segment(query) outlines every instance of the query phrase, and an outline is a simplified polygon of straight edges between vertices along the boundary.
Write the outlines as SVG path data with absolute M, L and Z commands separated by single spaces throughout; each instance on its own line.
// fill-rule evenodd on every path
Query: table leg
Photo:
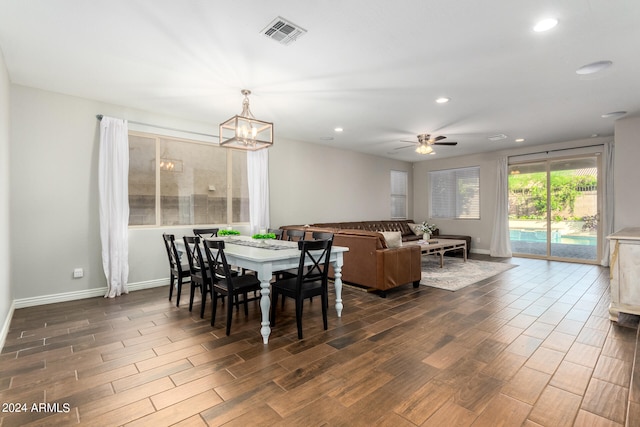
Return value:
M 262 319 L 261 324 L 261 328 L 260 332 L 263 337 L 263 343 L 267 344 L 271 330 L 270 325 L 270 287 L 271 273 L 268 274 L 268 279 L 264 279 L 262 271 L 259 276 L 261 287 L 261 296 L 260 303 Z
M 466 241 L 463 247 L 464 261 L 465 263 L 467 260 L 467 250 Z
M 336 302 L 335 306 L 337 313 L 337 317 L 341 317 L 342 309 L 343 311 L 342 294 L 342 283 L 341 276 L 342 263 L 337 261 L 333 263 L 334 271 L 334 283 L 336 298 Z

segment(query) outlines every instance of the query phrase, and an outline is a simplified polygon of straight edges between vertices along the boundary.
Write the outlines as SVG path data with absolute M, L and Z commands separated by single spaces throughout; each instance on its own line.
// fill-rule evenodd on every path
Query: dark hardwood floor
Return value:
M 1 426 L 54 425 L 166 425 L 339 426 L 624 426 L 630 398 L 633 410 L 638 413 L 640 390 L 629 391 L 637 330 L 608 321 L 608 269 L 597 266 L 516 258 L 507 261 L 519 267 L 456 292 L 406 285 L 382 297 L 347 286 L 343 292 L 345 307 L 342 318 L 337 318 L 331 301 L 328 332 L 322 329 L 319 300 L 305 301 L 304 340 L 297 340 L 293 304 L 289 300 L 284 312 L 280 311 L 268 345 L 263 345 L 259 330 L 259 304 L 251 302 L 249 317 L 235 311 L 230 337 L 225 336 L 224 310 L 218 310 L 215 328 L 210 326 L 210 299 L 204 320 L 199 318 L 199 302 L 190 314 L 185 295 L 180 308 L 169 302 L 167 287 L 139 291 L 114 299 L 96 298 L 16 310 L 0 361 Z

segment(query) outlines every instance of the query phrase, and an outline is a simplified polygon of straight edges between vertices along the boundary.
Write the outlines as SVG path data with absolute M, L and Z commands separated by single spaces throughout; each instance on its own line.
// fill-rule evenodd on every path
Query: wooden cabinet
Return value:
M 617 321 L 619 312 L 640 315 L 640 227 L 630 227 L 618 231 L 607 237 L 610 241 L 610 282 L 611 302 L 609 307 L 610 319 Z

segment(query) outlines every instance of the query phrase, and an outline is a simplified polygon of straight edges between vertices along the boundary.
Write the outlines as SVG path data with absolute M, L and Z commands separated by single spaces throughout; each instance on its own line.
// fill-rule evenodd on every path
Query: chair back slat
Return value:
M 203 280 L 207 281 L 208 275 L 207 268 L 207 264 L 202 254 L 200 247 L 200 238 L 196 236 L 183 236 L 184 241 L 189 264 L 192 274 L 197 274 L 202 276 Z
M 163 239 L 167 253 L 171 269 L 175 269 L 181 272 L 181 264 L 180 259 L 175 243 L 175 235 L 163 233 Z
M 314 231 L 312 233 L 312 239 L 315 240 L 333 240 L 333 234 L 332 232 Z
M 307 282 L 322 280 L 323 286 L 326 286 L 328 277 L 329 263 L 330 253 L 332 244 L 332 240 L 328 239 L 322 240 L 302 240 L 298 242 L 298 246 L 301 252 L 296 286 L 300 288 Z
M 219 229 L 220 228 L 194 228 L 193 231 L 194 235 L 201 238 L 201 239 L 217 237 Z
M 305 232 L 304 230 L 287 229 L 287 240 L 290 241 L 297 241 L 304 240 Z
M 224 252 L 225 242 L 220 240 L 204 240 L 204 250 L 211 273 L 214 284 L 223 286 L 227 288 L 229 292 L 233 292 L 234 288 L 231 269 L 228 263 Z

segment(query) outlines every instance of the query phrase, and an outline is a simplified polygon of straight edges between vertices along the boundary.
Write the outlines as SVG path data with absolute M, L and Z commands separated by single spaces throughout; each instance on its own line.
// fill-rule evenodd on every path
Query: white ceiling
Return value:
M 334 146 L 413 162 L 527 145 L 537 145 L 613 134 L 613 119 L 600 118 L 603 113 L 622 110 L 633 116 L 640 113 L 640 0 L 483 0 L 328 0 L 318 1 L 282 0 L 209 1 L 199 0 L 111 0 L 104 2 L 80 0 L 0 0 L 0 44 L 12 83 L 210 123 L 214 134 L 218 124 L 241 111 L 242 88 L 252 89 L 251 108 L 256 118 L 274 122 L 276 145 L 278 137 Z M 279 15 L 309 31 L 286 47 L 259 33 Z M 418 133 L 442 134 L 459 143 L 457 147 L 436 147 L 436 157 L 418 155 L 401 140 L 415 140 Z M 600 60 L 614 61 L 611 68 L 592 76 L 580 76 L 575 72 L 580 66 Z M 552 16 L 560 20 L 557 27 L 543 34 L 531 30 L 539 19 Z M 486 137 L 502 133 L 509 138 L 491 143 Z M 435 104 L 439 95 L 451 98 L 448 104 Z M 333 132 L 337 126 L 345 128 L 340 134 Z M 517 138 L 526 138 L 524 143 L 513 142 Z

